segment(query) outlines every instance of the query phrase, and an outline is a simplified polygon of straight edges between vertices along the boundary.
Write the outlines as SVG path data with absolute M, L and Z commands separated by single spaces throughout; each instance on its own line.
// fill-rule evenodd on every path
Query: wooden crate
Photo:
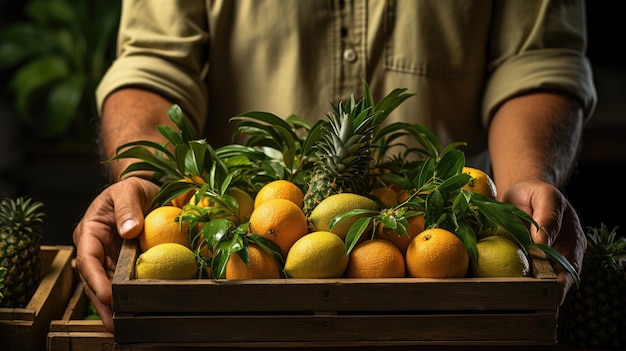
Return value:
M 50 330 L 47 336 L 47 351 L 78 351 L 83 350 L 85 351 L 114 350 L 114 338 L 112 333 L 108 332 L 100 320 L 86 320 L 84 319 L 87 314 L 88 300 L 84 292 L 83 284 L 78 282 L 73 294 L 68 303 L 64 313 L 61 319 L 51 321 L 50 326 Z
M 42 275 L 41 282 L 27 306 L 23 308 L 0 308 L 0 350 L 30 350 L 37 351 L 44 350 L 46 346 L 46 336 L 49 329 L 50 321 L 61 317 L 71 295 L 73 287 L 73 275 L 71 267 L 71 262 L 74 252 L 74 246 L 42 246 L 40 251 Z
M 534 276 L 523 278 L 489 278 L 433 279 L 411 278 L 377 279 L 284 279 L 232 280 L 134 280 L 134 264 L 139 253 L 136 240 L 124 242 L 113 281 L 113 301 L 116 347 L 140 347 L 144 345 L 173 346 L 252 347 L 283 347 L 360 346 L 385 348 L 412 345 L 430 346 L 445 345 L 465 345 L 527 347 L 556 345 L 556 329 L 559 292 L 555 274 L 542 252 L 533 249 L 532 256 Z

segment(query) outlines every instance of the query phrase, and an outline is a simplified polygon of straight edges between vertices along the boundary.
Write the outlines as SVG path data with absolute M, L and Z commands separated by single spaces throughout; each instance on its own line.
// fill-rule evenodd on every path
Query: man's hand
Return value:
M 84 216 L 74 231 L 73 236 L 74 243 L 77 249 L 76 258 L 76 264 L 81 280 L 84 284 L 86 294 L 93 303 L 107 330 L 113 332 L 112 304 L 112 286 L 111 281 L 114 274 L 123 239 L 130 239 L 136 237 L 142 231 L 144 215 L 149 210 L 152 200 L 159 190 L 158 186 L 146 180 L 135 177 L 131 177 L 112 185 L 106 189 L 91 203 Z
M 529 214 L 538 224 L 540 229 L 538 230 L 533 226 L 531 230 L 533 242 L 550 245 L 562 254 L 574 267 L 580 273 L 582 266 L 583 258 L 587 245 L 586 238 L 577 214 L 573 207 L 560 191 L 550 184 L 539 181 L 524 181 L 511 186 L 501 196 L 502 201 L 512 204 Z M 565 269 L 559 265 L 553 265 L 560 287 L 560 303 L 562 304 L 569 289 L 573 283 L 573 279 Z

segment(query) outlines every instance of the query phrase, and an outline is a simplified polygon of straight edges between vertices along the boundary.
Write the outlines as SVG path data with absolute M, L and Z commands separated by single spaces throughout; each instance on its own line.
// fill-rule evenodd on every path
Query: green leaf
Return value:
M 531 238 L 528 230 L 523 220 L 536 226 L 538 224 L 527 214 L 515 206 L 510 204 L 493 200 L 476 193 L 472 193 L 468 192 L 470 196 L 470 204 L 476 207 L 480 213 L 487 220 L 501 226 L 518 240 L 527 255 L 528 249 L 531 243 Z
M 570 275 L 574 281 L 577 286 L 580 284 L 580 277 L 578 273 L 574 267 L 562 254 L 552 247 L 547 245 L 536 243 L 531 244 L 537 247 L 546 254 L 546 256 L 555 262 L 561 265 Z
M 467 183 L 472 178 L 467 174 L 460 173 L 462 174 L 457 174 L 449 178 L 445 179 L 443 183 L 441 183 L 438 187 L 439 190 L 449 192 L 458 190 Z
M 76 21 L 75 12 L 67 1 L 57 0 L 58 1 L 42 0 L 32 0 L 26 4 L 25 10 L 29 18 L 31 18 L 37 23 L 47 26 L 52 26 L 58 22 L 71 23 Z
M 465 157 L 462 151 L 456 150 L 450 150 L 450 151 L 442 155 L 441 159 L 437 163 L 435 173 L 437 178 L 445 180 L 453 176 L 461 173 L 462 169 L 465 164 Z
M 45 120 L 46 127 L 43 131 L 44 137 L 57 137 L 66 132 L 73 121 L 81 111 L 80 109 L 86 82 L 85 77 L 78 74 L 72 74 L 66 78 L 52 86 L 47 99 L 47 109 L 48 119 Z M 90 118 L 93 116 L 79 116 L 82 118 Z
M 45 29 L 41 28 L 30 23 L 16 23 L 11 26 L 0 30 L 0 69 L 4 69 L 14 67 L 30 58 L 34 58 L 48 54 L 52 44 L 46 40 L 40 40 L 47 36 Z
M 332 230 L 335 225 L 344 220 L 351 217 L 365 215 L 370 217 L 378 214 L 380 212 L 364 209 L 354 209 L 338 215 L 333 218 L 328 228 Z
M 198 138 L 194 129 L 191 125 L 188 119 L 184 114 L 182 110 L 179 105 L 175 104 L 169 107 L 167 113 L 170 119 L 177 127 L 180 131 L 183 142 L 188 142 L 192 140 L 198 139 Z
M 346 235 L 345 241 L 346 245 L 346 254 L 349 255 L 352 250 L 358 243 L 363 233 L 368 229 L 369 225 L 372 220 L 372 217 L 363 217 L 356 220 L 354 224 L 351 226 Z
M 67 76 L 70 70 L 66 62 L 61 57 L 55 56 L 44 56 L 33 60 L 23 66 L 14 76 L 10 84 L 10 88 L 16 92 L 16 109 L 21 115 L 26 117 L 30 115 L 30 108 L 37 103 L 32 100 L 34 91 L 46 87 L 50 87 L 51 84 L 61 78 Z
M 457 229 L 454 233 L 459 237 L 468 251 L 470 258 L 473 262 L 477 262 L 478 256 L 476 245 L 476 235 L 472 227 L 468 224 L 464 222 L 460 222 Z

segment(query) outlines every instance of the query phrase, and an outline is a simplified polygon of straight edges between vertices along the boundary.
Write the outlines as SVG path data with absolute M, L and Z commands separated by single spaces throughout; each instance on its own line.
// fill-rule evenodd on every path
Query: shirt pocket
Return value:
M 489 31 L 491 8 L 489 1 L 460 1 L 451 0 L 441 1 L 387 0 L 384 31 L 386 39 L 384 49 L 384 68 L 388 70 L 411 74 L 436 77 L 477 75 L 484 73 Z

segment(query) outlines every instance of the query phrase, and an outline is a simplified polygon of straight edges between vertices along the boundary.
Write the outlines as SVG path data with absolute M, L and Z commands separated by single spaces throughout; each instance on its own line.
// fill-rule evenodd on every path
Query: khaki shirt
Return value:
M 591 66 L 586 56 L 586 22 L 584 1 L 514 0 L 421 0 L 360 1 L 356 0 L 127 0 L 123 4 L 118 44 L 118 57 L 96 90 L 99 108 L 109 93 L 124 86 L 141 86 L 163 94 L 177 104 L 206 131 L 207 140 L 215 147 L 232 142 L 230 117 L 251 110 L 271 112 L 284 118 L 294 114 L 311 121 L 321 118 L 331 109 L 330 103 L 348 99 L 353 92 L 357 99 L 362 96 L 361 76 L 367 80 L 376 101 L 397 87 L 418 94 L 407 100 L 388 119 L 423 123 L 440 137 L 444 145 L 454 141 L 468 142 L 466 153 L 470 158 L 486 150 L 486 131 L 491 115 L 506 99 L 537 89 L 553 89 L 569 93 L 578 99 L 584 108 L 587 120 L 591 115 L 596 102 Z

